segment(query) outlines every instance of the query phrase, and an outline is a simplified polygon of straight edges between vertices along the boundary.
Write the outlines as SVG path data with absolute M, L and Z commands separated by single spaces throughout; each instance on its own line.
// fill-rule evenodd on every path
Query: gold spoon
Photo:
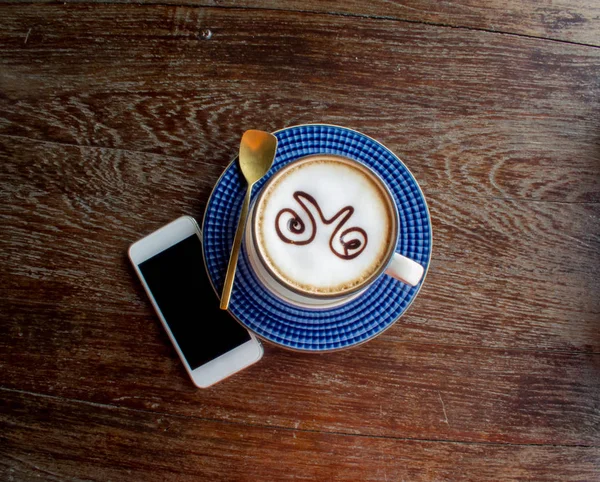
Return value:
M 269 133 L 257 130 L 249 130 L 244 133 L 240 144 L 239 157 L 239 164 L 242 172 L 248 184 L 231 252 L 221 298 L 220 306 L 221 310 L 228 310 L 239 254 L 242 239 L 248 215 L 252 186 L 265 175 L 271 167 L 274 159 L 277 147 L 277 138 Z

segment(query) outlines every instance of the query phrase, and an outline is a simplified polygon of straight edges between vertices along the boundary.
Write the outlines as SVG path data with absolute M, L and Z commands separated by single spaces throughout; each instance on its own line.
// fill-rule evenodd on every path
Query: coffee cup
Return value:
M 389 275 L 410 286 L 418 285 L 424 274 L 424 266 L 394 251 L 401 233 L 398 210 L 390 190 L 376 172 L 358 161 L 342 156 L 324 153 L 307 156 L 292 162 L 275 173 L 263 186 L 251 208 L 250 219 L 245 229 L 244 244 L 250 265 L 259 281 L 274 295 L 288 304 L 306 309 L 325 309 L 339 306 L 357 297 L 382 276 Z

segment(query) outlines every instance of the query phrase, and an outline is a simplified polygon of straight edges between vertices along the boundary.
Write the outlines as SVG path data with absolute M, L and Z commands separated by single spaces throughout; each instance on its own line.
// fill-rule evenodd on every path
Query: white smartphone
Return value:
M 200 228 L 191 216 L 183 216 L 170 223 L 131 245 L 128 252 L 129 257 L 156 312 L 188 373 L 196 387 L 206 388 L 260 360 L 263 354 L 262 345 L 258 339 L 235 320 L 225 311 L 220 310 L 218 299 L 208 278 L 203 258 Z

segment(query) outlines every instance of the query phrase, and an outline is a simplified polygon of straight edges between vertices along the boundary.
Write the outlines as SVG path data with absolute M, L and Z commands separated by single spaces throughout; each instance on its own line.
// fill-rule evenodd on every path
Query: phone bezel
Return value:
M 262 345 L 253 333 L 248 331 L 251 339 L 220 356 L 209 361 L 195 369 L 191 369 L 176 340 L 139 268 L 139 264 L 194 234 L 202 241 L 201 230 L 192 216 L 182 216 L 134 243 L 129 247 L 128 256 L 155 310 L 177 353 L 194 384 L 200 388 L 206 388 L 234 374 L 260 360 L 263 354 Z

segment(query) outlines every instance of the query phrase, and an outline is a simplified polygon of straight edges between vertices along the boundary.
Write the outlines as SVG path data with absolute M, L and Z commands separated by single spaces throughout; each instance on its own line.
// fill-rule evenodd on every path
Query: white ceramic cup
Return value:
M 398 210 L 391 192 L 383 180 L 371 169 L 361 163 L 345 157 L 326 154 L 316 154 L 299 159 L 285 166 L 271 177 L 263 187 L 250 208 L 249 221 L 245 227 L 244 245 L 250 265 L 257 278 L 270 293 L 286 303 L 304 309 L 325 309 L 337 307 L 351 301 L 365 291 L 369 286 L 383 275 L 391 276 L 403 283 L 413 286 L 419 285 L 424 273 L 424 267 L 417 262 L 395 252 L 395 248 L 400 234 Z M 290 170 L 304 163 L 311 162 L 322 158 L 333 158 L 337 161 L 347 163 L 359 170 L 379 187 L 390 207 L 392 231 L 391 241 L 383 258 L 372 275 L 359 284 L 341 294 L 326 294 L 309 292 L 291 284 L 269 267 L 265 259 L 265 255 L 258 243 L 258 231 L 257 206 L 264 201 L 263 198 L 269 187 Z

